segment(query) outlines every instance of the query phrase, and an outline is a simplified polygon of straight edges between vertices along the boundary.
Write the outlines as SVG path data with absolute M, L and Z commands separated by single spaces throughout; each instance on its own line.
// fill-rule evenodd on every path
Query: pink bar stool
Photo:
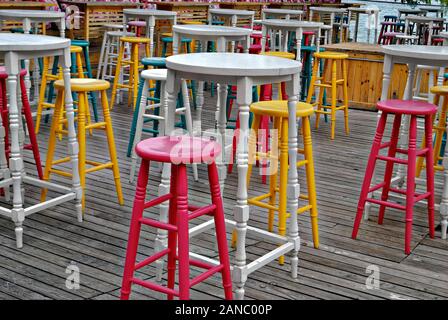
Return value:
M 352 234 L 352 239 L 356 238 L 366 202 L 380 205 L 378 223 L 382 225 L 386 206 L 405 211 L 405 253 L 410 255 L 413 214 L 413 206 L 417 202 L 427 198 L 428 208 L 428 220 L 430 237 L 434 238 L 434 166 L 426 166 L 427 184 L 427 191 L 422 194 L 415 193 L 415 184 L 416 162 L 417 157 L 426 157 L 426 163 L 433 163 L 432 132 L 432 118 L 438 110 L 436 106 L 427 102 L 410 100 L 388 100 L 377 103 L 378 109 L 382 111 L 368 161 L 365 175 L 358 204 L 356 217 Z M 393 172 L 394 163 L 407 164 L 406 190 L 391 188 L 391 180 Z M 401 122 L 403 114 L 410 116 L 409 141 L 409 147 L 407 151 L 397 147 Z M 384 180 L 376 185 L 370 186 L 377 160 L 386 161 Z M 425 148 L 417 150 L 417 119 L 420 116 L 425 118 Z M 382 143 L 383 134 L 385 129 L 388 114 L 395 115 L 390 141 Z M 395 192 L 406 196 L 406 205 L 388 202 L 389 192 Z M 381 199 L 368 198 L 368 194 L 382 188 Z M 378 154 L 382 148 L 389 148 L 387 156 Z M 406 159 L 395 157 L 397 153 L 408 155 Z
M 137 284 L 150 289 L 167 294 L 169 301 L 176 295 L 181 300 L 187 300 L 190 296 L 189 291 L 191 287 L 203 281 L 215 273 L 220 272 L 226 299 L 232 299 L 232 288 L 229 257 L 227 244 L 224 214 L 217 169 L 215 159 L 221 152 L 221 146 L 213 141 L 187 136 L 164 136 L 141 141 L 135 148 L 137 155 L 142 158 L 134 202 L 121 292 L 121 300 L 128 300 L 132 284 Z M 216 266 L 189 258 L 189 220 L 199 217 L 205 215 L 214 216 L 220 264 Z M 186 164 L 205 162 L 208 166 L 208 175 L 212 204 L 204 207 L 192 206 L 188 204 L 188 188 Z M 142 224 L 168 231 L 168 247 L 136 264 L 136 257 L 140 232 Z M 150 161 L 166 163 L 171 163 L 171 181 L 169 193 L 146 202 L 145 201 Z M 166 256 L 168 256 L 168 274 L 167 287 L 148 281 L 134 278 L 134 272 L 139 269 Z M 169 218 L 167 223 L 143 217 L 143 210 L 158 205 L 169 200 Z M 205 272 L 190 280 L 190 265 L 205 269 Z M 176 267 L 176 260 L 179 266 L 178 290 L 174 290 Z
M 22 103 L 23 108 L 22 112 L 25 117 L 25 119 L 28 130 L 30 142 L 29 144 L 24 145 L 24 149 L 32 150 L 38 175 L 41 180 L 43 177 L 43 173 L 40 156 L 37 139 L 35 133 L 33 119 L 25 83 L 25 77 L 27 74 L 27 70 L 23 69 L 20 73 L 20 87 Z M 9 133 L 9 110 L 8 112 L 6 81 L 8 75 L 4 66 L 0 66 L 0 110 L 3 124 L 5 128 L 5 150 L 6 158 L 9 159 L 10 152 Z

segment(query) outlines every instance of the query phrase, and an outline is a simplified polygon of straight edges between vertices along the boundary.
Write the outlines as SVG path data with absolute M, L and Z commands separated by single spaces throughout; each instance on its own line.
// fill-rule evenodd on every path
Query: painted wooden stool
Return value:
M 133 140 L 133 145 L 136 145 L 140 142 L 145 119 L 152 119 L 160 121 L 163 126 L 166 118 L 166 98 L 165 85 L 167 77 L 167 69 L 152 69 L 142 71 L 141 75 L 141 79 L 144 83 L 140 92 L 139 93 L 139 100 L 140 104 L 137 106 L 135 111 L 136 115 L 135 138 Z M 193 134 L 192 119 L 189 101 L 188 89 L 185 82 L 183 82 L 182 91 L 183 101 L 183 107 L 179 108 L 176 108 L 176 114 L 181 114 L 185 117 L 186 129 L 191 137 Z M 160 98 L 158 103 L 147 104 L 147 95 L 150 81 L 158 81 L 160 84 Z M 133 184 L 137 163 L 137 154 L 134 148 L 132 147 L 130 172 L 129 181 Z M 193 174 L 196 181 L 198 180 L 198 175 L 197 166 L 193 163 Z M 164 129 L 160 127 L 159 131 L 163 134 L 165 133 Z M 156 115 L 154 112 L 157 109 L 159 109 Z
M 85 205 L 85 196 L 86 174 L 104 169 L 111 169 L 113 173 L 118 200 L 120 206 L 124 204 L 121 186 L 118 162 L 117 157 L 107 95 L 107 91 L 110 87 L 110 83 L 104 80 L 80 78 L 70 80 L 71 90 L 78 95 L 77 120 L 79 151 L 79 170 L 80 180 L 83 192 L 83 208 Z M 58 91 L 50 132 L 44 175 L 44 180 L 49 180 L 51 172 L 57 174 L 64 176 L 70 176 L 70 173 L 57 169 L 52 167 L 69 161 L 69 157 L 53 160 L 56 147 L 57 137 L 60 134 L 65 134 L 66 130 L 60 125 L 66 122 L 62 115 L 63 109 L 62 103 L 65 92 L 64 83 L 60 80 L 55 81 L 55 87 Z M 110 157 L 110 161 L 106 163 L 102 163 L 86 159 L 87 148 L 86 139 L 86 131 L 93 129 L 104 130 L 106 134 Z M 104 119 L 104 121 L 86 125 L 85 117 L 87 113 L 88 103 L 87 93 L 91 91 L 96 91 L 100 93 Z M 42 199 L 45 199 L 46 193 L 45 189 L 42 194 Z M 93 166 L 86 169 L 86 165 Z
M 356 217 L 351 238 L 356 239 L 366 202 L 380 205 L 378 223 L 383 224 L 385 208 L 389 207 L 405 211 L 405 254 L 409 255 L 411 251 L 411 241 L 413 217 L 413 208 L 415 203 L 427 199 L 429 233 L 431 238 L 434 238 L 434 166 L 426 166 L 426 172 L 427 178 L 426 183 L 427 191 L 422 194 L 415 193 L 415 174 L 417 157 L 425 157 L 427 163 L 433 163 L 432 130 L 432 118 L 438 110 L 436 106 L 423 101 L 405 100 L 385 100 L 378 103 L 377 108 L 382 112 L 380 118 L 368 161 L 365 175 L 358 204 Z M 406 190 L 391 187 L 393 171 L 395 163 L 407 165 Z M 404 115 L 410 116 L 408 149 L 404 150 L 398 147 L 398 143 L 401 123 Z M 374 172 L 377 160 L 386 161 L 384 180 L 375 186 L 370 185 Z M 417 137 L 417 117 L 425 117 L 425 147 L 421 149 L 416 149 Z M 393 128 L 390 141 L 383 144 L 382 140 L 388 115 L 394 116 Z M 407 196 L 405 205 L 388 201 L 390 191 Z M 382 188 L 381 199 L 370 198 L 367 194 Z M 388 155 L 381 155 L 379 150 L 388 148 Z M 397 153 L 407 155 L 407 159 L 397 157 Z
M 23 146 L 24 149 L 28 150 L 32 150 L 38 176 L 41 180 L 43 177 L 43 173 L 37 138 L 34 129 L 34 123 L 29 100 L 27 94 L 25 79 L 25 75 L 29 72 L 25 69 L 22 69 L 19 74 L 20 78 L 20 91 L 22 103 L 22 113 L 24 117 L 30 141 L 30 143 Z M 0 109 L 2 121 L 4 127 L 5 137 L 4 135 L 5 153 L 6 159 L 10 158 L 11 150 L 9 132 L 10 132 L 9 123 L 9 115 L 6 84 L 8 76 L 5 67 L 0 66 Z
M 318 52 L 314 53 L 314 58 L 313 73 L 306 101 L 307 103 L 311 103 L 315 88 L 319 88 L 319 94 L 313 106 L 317 107 L 316 111 L 316 130 L 319 126 L 319 122 L 320 114 L 326 114 L 331 116 L 331 139 L 333 140 L 335 136 L 336 118 L 336 111 L 340 110 L 344 110 L 345 128 L 346 134 L 349 134 L 348 112 L 348 100 L 347 77 L 347 62 L 348 54 L 328 51 L 323 52 Z M 323 105 L 323 99 L 324 89 L 331 89 L 331 105 Z M 338 106 L 337 101 L 338 86 L 342 86 L 343 96 L 343 101 L 342 105 Z M 321 77 L 319 75 L 319 68 L 323 58 L 325 59 L 324 70 Z M 340 69 L 343 77 L 338 79 L 338 62 L 342 63 Z M 330 80 L 325 79 L 326 74 L 332 75 Z M 326 109 L 330 109 L 330 111 L 324 110 Z
M 190 288 L 219 272 L 222 276 L 222 284 L 226 299 L 232 299 L 232 285 L 223 206 L 215 158 L 219 155 L 221 148 L 217 143 L 199 138 L 192 138 L 188 136 L 165 136 L 145 140 L 136 145 L 136 153 L 142 158 L 132 215 L 121 292 L 121 300 L 129 299 L 132 284 L 137 284 L 152 290 L 167 294 L 169 301 L 176 295 L 181 300 L 186 300 L 190 298 Z M 218 246 L 219 263 L 215 265 L 190 258 L 189 245 L 189 221 L 204 215 L 208 215 L 214 217 L 214 224 Z M 191 163 L 206 163 L 208 167 L 208 175 L 212 204 L 204 207 L 191 206 L 188 202 L 188 183 L 186 165 Z M 151 256 L 137 263 L 136 258 L 142 224 L 168 231 L 168 246 L 162 249 Z M 171 180 L 169 192 L 151 200 L 145 201 L 147 190 L 149 170 L 151 161 L 171 164 Z M 168 256 L 167 262 L 168 275 L 167 286 L 134 277 L 134 272 L 164 257 Z M 143 217 L 144 210 L 158 205 L 169 200 L 169 217 L 167 223 Z M 207 270 L 190 280 L 190 266 Z M 176 264 L 178 264 L 178 290 L 174 288 L 176 280 Z
M 117 89 L 124 88 L 128 89 L 128 106 L 132 106 L 135 108 L 137 98 L 139 79 L 139 68 L 140 70 L 139 61 L 139 45 L 145 45 L 145 53 L 148 57 L 150 52 L 149 49 L 150 39 L 146 38 L 130 37 L 120 37 L 120 46 L 115 75 L 113 83 L 111 98 L 111 107 L 113 107 L 116 102 Z M 122 69 L 125 65 L 130 67 L 129 75 L 129 79 L 127 83 L 119 83 L 120 75 L 123 71 Z M 129 58 L 125 58 L 125 47 L 130 44 L 131 52 Z

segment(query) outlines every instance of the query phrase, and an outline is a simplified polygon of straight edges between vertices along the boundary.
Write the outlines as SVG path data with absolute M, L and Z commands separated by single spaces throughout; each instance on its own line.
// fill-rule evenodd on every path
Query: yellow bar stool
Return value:
M 312 76 L 306 102 L 310 104 L 316 88 L 319 88 L 318 96 L 313 105 L 318 108 L 315 110 L 316 116 L 316 128 L 318 130 L 320 114 L 326 114 L 331 116 L 331 139 L 333 140 L 335 136 L 336 116 L 336 111 L 340 110 L 344 110 L 345 130 L 346 134 L 349 134 L 348 111 L 348 100 L 347 77 L 347 61 L 348 55 L 344 53 L 327 51 L 323 52 L 318 52 L 314 53 L 314 62 Z M 331 105 L 323 105 L 323 97 L 325 89 L 331 89 Z M 338 86 L 342 87 L 342 105 L 337 106 L 338 96 Z M 319 64 L 322 63 L 322 59 L 324 59 L 324 69 L 322 75 L 319 77 Z M 338 63 L 340 63 L 340 73 L 342 73 L 342 78 L 338 78 Z M 325 76 L 330 73 L 330 80 Z M 330 111 L 324 110 L 326 109 L 330 109 Z
M 38 134 L 43 113 L 43 109 L 54 109 L 53 96 L 54 91 L 53 89 L 54 85 L 53 82 L 57 80 L 62 79 L 62 75 L 61 70 L 53 69 L 49 72 L 49 65 L 50 63 L 49 58 L 45 57 L 43 60 L 43 69 L 40 89 L 39 94 L 39 99 L 37 108 L 35 129 L 35 133 Z M 78 46 L 70 46 L 70 53 L 75 55 L 76 73 L 71 73 L 71 77 L 84 78 L 84 73 L 82 61 L 82 53 L 83 55 L 82 47 Z M 47 87 L 49 89 L 47 98 Z M 89 113 L 89 119 L 90 117 L 90 111 Z M 57 66 L 57 63 L 54 64 Z
M 434 95 L 434 104 L 438 106 L 440 105 L 440 98 L 443 97 L 443 101 L 438 113 L 433 119 L 433 131 L 435 134 L 433 145 L 434 163 L 433 163 L 435 171 L 443 171 L 444 169 L 443 165 L 440 163 L 443 159 L 443 154 L 441 155 L 442 144 L 443 136 L 446 130 L 446 126 L 447 124 L 446 120 L 448 112 L 448 86 L 445 85 L 441 86 L 436 86 L 431 88 L 430 90 Z M 419 177 L 423 168 L 425 167 L 424 162 L 424 157 L 418 157 L 417 164 L 416 172 L 416 176 Z M 425 147 L 425 144 L 423 143 L 423 148 Z M 437 117 L 437 124 L 435 123 Z M 425 141 L 423 137 L 423 141 Z
M 144 67 L 140 65 L 139 50 L 139 46 L 144 44 L 145 50 L 145 55 L 149 57 L 149 48 L 150 40 L 149 38 L 135 37 L 121 37 L 116 69 L 112 90 L 111 101 L 111 107 L 113 107 L 116 102 L 117 90 L 123 88 L 128 89 L 128 106 L 132 105 L 135 109 L 135 104 L 137 99 L 139 82 L 139 69 Z M 127 83 L 119 83 L 120 75 L 123 71 L 122 68 L 125 66 L 129 66 L 129 78 Z M 129 57 L 125 57 L 125 49 L 128 45 L 131 49 L 131 53 Z
M 84 209 L 85 203 L 85 188 L 86 174 L 104 169 L 112 169 L 119 204 L 123 205 L 123 200 L 117 156 L 109 107 L 107 96 L 107 91 L 110 87 L 110 83 L 104 80 L 77 78 L 79 79 L 71 79 L 71 91 L 78 94 L 77 122 L 77 126 L 79 149 L 79 171 L 81 186 L 83 191 L 82 204 Z M 58 174 L 67 177 L 71 177 L 71 173 L 58 169 L 54 169 L 53 166 L 63 164 L 70 161 L 70 157 L 53 160 L 58 134 L 67 134 L 67 130 L 61 129 L 67 121 L 62 115 L 64 111 L 64 84 L 62 80 L 56 80 L 55 85 L 57 92 L 54 114 L 52 121 L 43 180 L 49 180 L 51 173 Z M 86 130 L 97 129 L 106 131 L 106 134 L 110 157 L 110 161 L 106 163 L 102 163 L 86 159 Z M 99 92 L 101 99 L 104 121 L 86 125 L 85 119 L 88 106 L 88 92 Z M 46 189 L 42 194 L 42 201 L 46 196 Z M 92 166 L 86 169 L 86 165 Z
M 252 198 L 248 199 L 248 203 L 268 210 L 268 231 L 273 232 L 274 224 L 275 212 L 278 212 L 278 233 L 283 236 L 286 235 L 287 219 L 289 215 L 287 211 L 288 154 L 288 110 L 287 101 L 276 100 L 272 101 L 262 101 L 254 103 L 249 107 L 254 116 L 252 124 L 252 129 L 249 138 L 249 161 L 247 179 L 247 186 L 249 187 L 253 164 L 257 160 L 266 159 L 270 159 L 269 178 L 269 192 Z M 301 128 L 303 140 L 303 149 L 299 148 L 298 153 L 305 158 L 297 162 L 297 168 L 305 166 L 308 194 L 300 194 L 300 199 L 307 201 L 307 204 L 298 208 L 297 214 L 301 214 L 310 211 L 314 247 L 319 248 L 318 219 L 318 214 L 315 183 L 310 122 L 310 116 L 314 113 L 313 106 L 310 104 L 299 102 L 296 108 L 296 117 L 301 119 L 302 124 Z M 268 116 L 273 118 L 273 128 L 278 134 L 278 139 L 275 139 L 275 134 L 271 134 L 274 141 L 268 153 L 257 152 L 256 149 L 260 121 L 263 116 Z M 281 256 L 278 263 L 283 264 L 285 258 Z M 232 240 L 234 245 L 236 237 L 234 232 Z

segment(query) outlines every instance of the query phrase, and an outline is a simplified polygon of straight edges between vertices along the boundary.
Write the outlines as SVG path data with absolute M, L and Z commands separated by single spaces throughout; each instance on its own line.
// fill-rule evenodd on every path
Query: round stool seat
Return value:
M 137 155 L 146 160 L 153 161 L 176 164 L 185 163 L 207 163 L 212 162 L 221 153 L 221 146 L 216 142 L 200 138 L 187 136 L 163 136 L 144 140 L 138 143 L 135 148 Z
M 294 60 L 295 58 L 295 54 L 288 52 L 274 51 L 271 51 L 267 52 L 261 53 L 262 55 L 278 57 L 288 59 Z
M 81 39 L 73 39 L 75 40 L 71 40 L 71 45 L 76 46 L 85 47 L 89 47 L 90 44 L 89 41 Z
M 145 66 L 150 66 L 162 68 L 166 68 L 166 58 L 162 57 L 144 57 L 146 58 L 142 58 L 141 63 Z
M 397 19 L 398 17 L 394 15 L 386 15 L 385 14 L 384 19 Z
M 70 52 L 73 53 L 82 53 L 82 47 L 73 45 L 70 48 Z
M 431 93 L 442 95 L 448 95 L 448 86 L 435 86 L 430 89 Z
M 165 37 L 161 39 L 162 42 L 171 43 L 173 42 L 173 38 L 171 37 Z M 181 41 L 181 43 L 191 43 L 192 41 L 191 39 L 187 38 L 182 38 Z
M 255 114 L 263 115 L 267 115 L 277 117 L 284 117 L 282 118 L 288 117 L 288 100 L 273 100 L 271 101 L 261 101 L 251 104 L 250 111 Z M 296 117 L 304 117 L 312 115 L 314 113 L 314 109 L 312 105 L 307 103 L 302 102 L 298 102 L 296 106 Z
M 422 115 L 435 114 L 438 108 L 434 105 L 423 101 L 411 100 L 406 100 L 393 99 L 377 102 L 377 109 L 390 113 L 400 114 L 415 115 Z
M 342 59 L 346 59 L 348 58 L 348 54 L 337 52 L 327 51 L 323 51 L 325 52 L 318 52 L 314 53 L 314 57 L 324 59 L 332 59 L 337 60 Z
M 380 23 L 382 24 L 380 25 L 385 25 L 394 26 L 398 23 L 391 21 L 384 21 Z
M 124 26 L 121 24 L 106 24 L 105 23 L 104 28 L 115 29 L 117 29 L 122 30 Z
M 404 34 L 400 33 L 402 34 L 396 34 L 395 36 L 400 39 L 412 40 L 416 40 L 420 38 L 416 35 L 408 35 Z
M 82 92 L 99 91 L 106 90 L 110 88 L 110 84 L 108 81 L 95 79 L 85 78 L 72 78 L 70 80 L 71 90 L 75 92 Z M 64 80 L 57 80 L 54 84 L 55 88 L 60 89 L 64 88 Z
M 201 21 L 193 20 L 184 20 L 179 22 L 181 23 L 179 24 L 190 25 L 203 25 L 205 24 Z
M 131 32 L 115 31 L 108 31 L 107 34 L 108 36 L 115 37 L 129 36 L 131 37 L 135 36 L 135 33 Z
M 151 40 L 147 38 L 131 37 L 123 37 L 119 39 L 121 40 L 119 41 L 123 42 L 134 43 L 140 44 L 145 43 L 149 43 L 150 41 Z
M 146 22 L 144 21 L 132 21 L 128 22 L 128 25 L 131 26 L 142 27 L 146 27 Z
M 152 69 L 148 70 L 145 70 L 141 72 L 141 76 L 143 79 L 150 80 L 162 81 L 166 81 L 167 77 L 167 69 Z
M 315 46 L 301 46 L 300 48 L 301 52 L 315 52 L 317 49 L 317 47 Z M 322 52 L 323 49 L 324 48 L 320 48 Z M 295 48 L 296 50 L 296 47 Z
M 383 36 L 388 37 L 394 37 L 398 35 L 402 35 L 404 33 L 398 32 L 387 32 L 383 34 L 385 35 Z
M 8 77 L 8 73 L 6 71 L 6 67 L 4 66 L 0 66 L 0 79 L 7 79 Z M 20 75 L 21 77 L 26 75 L 27 74 L 27 70 L 25 69 L 21 69 L 20 71 Z

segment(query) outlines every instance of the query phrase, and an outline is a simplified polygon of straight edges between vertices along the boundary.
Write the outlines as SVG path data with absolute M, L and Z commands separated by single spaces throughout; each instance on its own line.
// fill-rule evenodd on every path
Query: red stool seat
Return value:
M 389 26 L 393 26 L 397 24 L 396 22 L 390 21 L 385 21 L 381 22 L 381 25 Z
M 182 163 L 186 164 L 195 163 L 210 163 L 221 153 L 221 146 L 216 142 L 200 138 L 187 136 L 162 136 L 141 141 L 136 146 L 136 152 L 138 156 L 147 160 L 168 163 L 173 163 L 177 164 Z
M 146 22 L 144 21 L 140 21 L 134 20 L 136 21 L 130 21 L 129 20 L 128 25 L 138 27 L 146 27 Z
M 389 100 L 381 101 L 377 103 L 377 108 L 380 110 L 385 111 L 389 113 L 401 114 L 414 115 L 423 115 L 434 114 L 438 108 L 434 105 L 423 101 L 409 100 L 403 100 L 393 99 Z

